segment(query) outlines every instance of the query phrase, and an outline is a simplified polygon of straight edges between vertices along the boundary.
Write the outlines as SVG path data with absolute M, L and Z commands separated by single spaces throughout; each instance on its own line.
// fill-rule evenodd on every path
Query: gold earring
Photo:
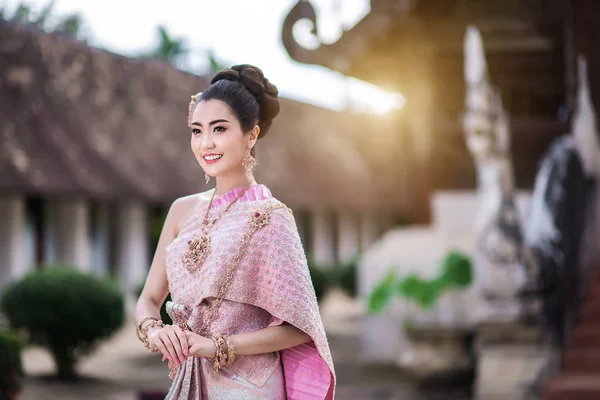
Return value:
M 205 174 L 205 180 L 206 184 L 208 184 L 211 178 L 206 172 Z
M 251 151 L 249 147 L 242 161 L 243 166 L 246 171 L 246 175 L 249 181 L 250 180 L 252 179 L 252 170 L 256 164 L 256 162 L 255 158 L 251 155 Z

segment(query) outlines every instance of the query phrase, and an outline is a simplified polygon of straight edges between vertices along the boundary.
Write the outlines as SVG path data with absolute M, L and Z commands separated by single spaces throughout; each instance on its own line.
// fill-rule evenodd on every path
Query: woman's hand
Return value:
M 163 355 L 163 361 L 168 358 L 169 362 L 169 369 L 179 365 L 184 362 L 189 353 L 189 344 L 185 333 L 178 325 L 166 325 L 162 328 L 149 330 L 148 335 L 148 339 L 151 345 L 159 350 Z
M 189 348 L 189 356 L 194 357 L 202 357 L 213 358 L 216 353 L 216 349 L 213 340 L 209 338 L 204 337 L 190 331 L 184 331 Z

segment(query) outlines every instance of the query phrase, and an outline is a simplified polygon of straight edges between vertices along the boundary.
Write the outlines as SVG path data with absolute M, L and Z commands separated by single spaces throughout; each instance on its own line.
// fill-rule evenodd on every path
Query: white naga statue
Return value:
M 510 149 L 510 135 L 509 118 L 503 107 L 499 91 L 491 86 L 481 35 L 477 28 L 469 25 L 465 38 L 465 62 L 464 69 L 466 85 L 466 107 L 463 123 L 467 146 L 475 161 L 478 180 L 478 192 L 480 203 L 476 218 L 475 230 L 477 242 L 474 257 L 474 290 L 482 299 L 477 310 L 477 320 L 510 321 L 514 321 L 529 314 L 528 306 L 522 301 L 520 295 L 528 286 L 531 281 L 530 277 L 536 272 L 533 259 L 523 242 L 521 226 L 521 218 L 515 204 L 515 190 Z
M 584 170 L 587 176 L 596 177 L 600 176 L 600 145 L 594 108 L 592 104 L 589 83 L 587 61 L 584 56 L 578 56 L 578 81 L 577 104 L 574 117 L 572 131 L 576 147 L 581 158 Z

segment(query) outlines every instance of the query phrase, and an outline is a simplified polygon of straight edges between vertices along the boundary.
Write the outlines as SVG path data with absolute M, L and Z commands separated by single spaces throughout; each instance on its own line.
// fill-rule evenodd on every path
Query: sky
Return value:
M 403 101 L 398 94 L 391 94 L 373 86 L 322 67 L 303 64 L 293 61 L 281 44 L 281 28 L 284 18 L 297 0 L 171 0 L 167 1 L 147 0 L 110 0 L 94 1 L 72 0 L 55 0 L 54 14 L 61 15 L 77 12 L 83 16 L 85 27 L 91 38 L 90 44 L 121 54 L 133 56 L 151 48 L 158 42 L 157 26 L 164 25 L 172 38 L 184 38 L 192 53 L 186 63 L 197 72 L 206 66 L 206 50 L 212 49 L 218 61 L 224 65 L 247 63 L 256 65 L 262 69 L 266 77 L 278 87 L 282 96 L 332 109 L 343 109 L 349 102 L 353 107 L 381 113 Z M 304 21 L 297 24 L 294 32 L 297 40 L 307 47 L 317 48 L 320 43 L 332 43 L 339 39 L 344 29 L 350 29 L 369 12 L 369 0 L 310 0 L 316 9 L 319 20 L 319 39 L 309 34 L 310 22 Z M 48 4 L 49 0 L 24 0 L 35 9 L 40 9 Z M 0 4 L 12 11 L 21 0 L 0 0 Z

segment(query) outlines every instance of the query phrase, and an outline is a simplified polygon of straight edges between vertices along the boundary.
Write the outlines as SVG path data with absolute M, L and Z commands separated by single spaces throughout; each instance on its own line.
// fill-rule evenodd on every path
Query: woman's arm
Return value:
M 285 322 L 284 324 L 276 326 L 272 326 L 256 331 L 237 334 L 230 337 L 235 349 L 237 355 L 251 355 L 274 352 L 297 346 L 311 341 L 311 337 L 296 327 Z
M 142 292 L 137 302 L 135 314 L 136 323 L 145 317 L 153 317 L 160 319 L 160 309 L 168 294 L 168 284 L 166 274 L 166 261 L 165 252 L 166 248 L 178 235 L 180 223 L 193 207 L 195 199 L 192 195 L 175 200 L 169 210 L 158 243 L 156 251 Z M 184 359 L 188 348 L 184 333 L 177 327 L 166 327 L 169 329 L 152 328 L 147 332 L 151 343 L 156 346 L 171 363 Z
M 287 323 L 277 326 L 271 326 L 257 331 L 242 333 L 230 336 L 231 341 L 235 348 L 236 355 L 253 355 L 273 352 L 297 346 L 311 341 L 311 337 L 299 329 Z M 203 337 L 189 331 L 185 331 L 188 343 L 190 344 L 189 355 L 197 357 L 207 357 L 211 358 L 215 356 L 216 350 L 212 339 Z

